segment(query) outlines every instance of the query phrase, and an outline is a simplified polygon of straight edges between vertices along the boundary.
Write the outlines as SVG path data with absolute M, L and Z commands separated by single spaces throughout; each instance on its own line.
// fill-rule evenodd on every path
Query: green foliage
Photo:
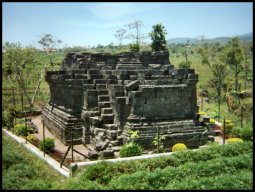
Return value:
M 137 138 L 139 138 L 139 134 L 138 136 L 139 131 L 137 130 L 138 131 L 134 131 L 130 129 L 128 129 L 128 131 L 130 135 L 127 140 L 128 141 L 132 142 L 133 141 Z
M 43 161 L 33 154 L 27 151 L 27 149 L 20 145 L 15 142 L 6 136 L 4 134 L 2 138 L 3 149 L 2 153 L 3 157 L 2 162 L 2 188 L 5 190 L 35 189 L 52 189 L 55 187 L 57 187 L 60 180 L 65 179 L 54 171 Z
M 120 156 L 123 157 L 127 157 L 141 155 L 141 154 L 143 150 L 141 146 L 140 145 L 133 142 L 129 142 L 131 143 L 128 143 L 122 146 L 120 150 Z
M 181 61 L 179 64 L 179 68 L 190 68 L 191 64 L 191 61 Z
M 7 109 L 2 112 L 2 127 L 4 127 L 9 130 L 12 130 L 14 127 L 14 119 L 17 113 L 16 109 L 13 107 L 8 107 Z
M 15 143 L 7 143 L 4 136 L 3 145 L 3 189 L 59 189 L 65 190 L 70 189 L 98 189 L 149 189 L 153 190 L 158 189 L 197 189 L 211 189 L 226 189 L 232 184 L 231 189 L 251 189 L 252 183 L 252 162 L 253 142 L 234 143 L 230 145 L 212 145 L 195 151 L 191 150 L 182 151 L 169 156 L 156 158 L 114 163 L 110 162 L 102 162 L 79 169 L 75 175 L 59 184 L 63 178 L 46 171 L 44 162 L 42 167 L 40 163 L 35 164 L 36 159 L 33 154 L 28 154 L 25 149 L 18 151 Z M 237 181 L 236 173 L 240 173 L 240 182 Z M 12 169 L 13 164 L 21 163 L 23 166 L 16 166 Z M 9 168 L 16 171 L 9 171 L 10 175 L 6 175 Z M 206 183 L 214 183 L 206 187 Z M 221 178 L 227 178 L 224 182 Z M 33 156 L 33 159 L 27 156 Z M 195 181 L 199 182 L 196 185 Z M 48 168 L 51 172 L 53 170 Z M 32 162 L 29 164 L 26 162 Z
M 227 173 L 223 173 L 219 175 L 210 177 L 198 178 L 200 179 L 194 178 L 187 178 L 187 179 L 170 183 L 165 187 L 165 189 L 172 190 L 243 190 L 252 189 L 253 183 L 251 180 L 252 176 L 252 172 L 245 170 L 235 173 L 231 174 Z
M 167 34 L 167 33 L 163 25 L 161 24 L 157 24 L 151 27 L 153 28 L 153 29 L 151 33 L 149 33 L 150 36 L 152 41 L 151 45 L 152 49 L 152 51 L 158 51 L 167 50 L 166 45 L 167 45 L 165 37 Z
M 201 178 L 214 176 L 222 173 L 226 173 L 230 174 L 239 170 L 252 170 L 252 160 L 251 155 L 241 155 L 236 157 L 228 157 L 216 159 L 209 160 L 205 162 L 193 163 L 187 163 L 178 167 L 167 167 L 164 169 L 157 169 L 153 171 L 149 172 L 144 170 L 140 171 L 130 174 L 125 174 L 110 182 L 108 187 L 111 189 L 165 189 L 166 186 L 172 183 L 190 178 L 195 178 L 199 180 Z
M 41 150 L 46 152 L 47 153 L 53 150 L 55 146 L 54 143 L 54 139 L 52 138 L 44 138 L 46 139 L 39 142 L 39 147 Z
M 159 148 L 159 152 L 163 152 L 164 150 L 164 146 L 163 141 L 166 139 L 164 135 L 160 135 L 158 140 L 158 133 L 154 138 L 152 143 L 158 148 Z
M 17 124 L 16 126 L 15 124 L 14 130 L 15 134 L 19 136 L 27 136 L 29 131 L 27 126 L 24 124 Z
M 241 128 L 237 127 L 234 127 L 230 132 L 231 137 L 236 137 L 240 138 L 241 136 Z
M 244 140 L 249 141 L 253 140 L 251 139 L 253 136 L 253 128 L 252 127 L 250 128 L 242 128 L 241 133 L 241 138 Z
M 138 44 L 130 44 L 130 51 L 135 52 L 139 52 L 140 50 L 140 45 Z

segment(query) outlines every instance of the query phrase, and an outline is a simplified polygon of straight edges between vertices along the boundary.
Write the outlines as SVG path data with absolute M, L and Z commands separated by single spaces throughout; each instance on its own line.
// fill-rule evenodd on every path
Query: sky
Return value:
M 147 34 L 152 31 L 152 26 L 156 24 L 161 23 L 165 28 L 167 32 L 166 39 L 180 37 L 184 37 L 197 38 L 202 35 L 206 38 L 241 35 L 247 33 L 253 32 L 253 3 L 249 2 L 239 3 L 235 2 L 229 3 L 194 3 L 174 3 L 170 2 L 158 3 L 154 2 L 140 3 L 123 2 L 115 3 L 97 2 L 99 3 L 48 3 L 30 3 L 4 2 L 2 5 L 2 34 L 3 42 L 20 42 L 23 46 L 32 45 L 38 47 L 38 40 L 45 34 L 51 34 L 58 39 L 62 40 L 62 46 L 97 46 L 98 44 L 105 45 L 112 43 L 116 45 L 120 43 L 118 39 L 114 36 L 117 30 L 123 28 L 130 32 L 134 32 L 124 26 L 137 20 L 142 21 L 143 25 L 140 30 L 142 34 Z M 132 43 L 131 39 L 124 39 L 123 44 Z M 145 40 L 150 43 L 150 37 Z

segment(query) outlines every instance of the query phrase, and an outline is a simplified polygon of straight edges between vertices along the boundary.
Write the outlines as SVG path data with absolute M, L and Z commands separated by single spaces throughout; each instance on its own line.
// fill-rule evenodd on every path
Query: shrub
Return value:
M 133 52 L 139 52 L 140 48 L 139 44 L 131 44 L 130 46 L 130 50 Z
M 121 157 L 127 157 L 141 155 L 142 150 L 143 150 L 141 146 L 140 145 L 133 142 L 129 142 L 131 143 L 126 144 L 121 147 L 120 154 Z
M 230 144 L 231 143 L 243 142 L 244 141 L 240 138 L 231 138 L 226 141 Z
M 243 140 L 250 141 L 253 136 L 253 128 L 241 128 L 241 137 Z
M 46 152 L 47 153 L 53 150 L 55 146 L 54 143 L 54 139 L 52 138 L 45 138 L 44 142 L 43 140 L 39 142 L 39 147 L 41 150 Z
M 234 137 L 241 138 L 241 128 L 237 127 L 233 128 L 230 132 L 231 137 Z
M 28 129 L 25 124 L 18 124 L 14 126 L 14 131 L 16 135 L 21 136 L 27 136 L 28 134 Z
M 187 149 L 186 145 L 182 143 L 179 143 L 175 144 L 172 148 L 173 153 L 175 151 L 182 151 Z
M 210 123 L 211 123 L 215 124 L 216 120 L 212 118 L 210 118 Z
M 29 134 L 27 137 L 27 140 L 30 142 L 36 141 L 38 139 L 33 135 Z
M 234 125 L 231 120 L 225 120 L 225 134 L 227 135 L 231 134 L 231 130 L 232 130 Z M 222 123 L 222 131 L 224 131 L 224 126 Z
M 191 62 L 192 61 L 181 61 L 179 64 L 179 68 L 190 68 Z
M 12 130 L 14 127 L 14 118 L 17 112 L 16 111 L 14 107 L 10 107 L 6 109 L 7 110 L 2 111 L 2 126 L 5 127 L 7 128 L 5 129 Z

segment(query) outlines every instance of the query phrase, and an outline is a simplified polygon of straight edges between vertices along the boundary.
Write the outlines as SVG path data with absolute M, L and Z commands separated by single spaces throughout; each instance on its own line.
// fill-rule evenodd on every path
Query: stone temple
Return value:
M 160 135 L 164 135 L 166 139 L 163 141 L 166 148 L 170 148 L 175 144 L 181 142 L 192 148 L 204 145 L 209 139 L 209 132 L 204 128 L 195 124 L 195 118 L 198 111 L 196 93 L 196 84 L 198 81 L 198 76 L 193 69 L 175 69 L 169 60 L 169 51 L 161 51 L 155 52 L 143 51 L 141 52 L 127 52 L 115 54 L 95 53 L 68 53 L 65 58 L 59 71 L 47 71 L 45 78 L 49 85 L 51 95 L 50 100 L 42 112 L 42 120 L 49 129 L 65 144 L 70 144 L 72 133 L 74 143 L 93 146 L 94 150 L 98 152 L 110 150 L 117 148 L 125 143 L 129 135 L 128 129 L 133 130 L 138 130 L 139 137 L 134 141 L 140 145 L 145 149 L 149 149 L 156 148 L 152 141 L 157 134 L 157 129 Z

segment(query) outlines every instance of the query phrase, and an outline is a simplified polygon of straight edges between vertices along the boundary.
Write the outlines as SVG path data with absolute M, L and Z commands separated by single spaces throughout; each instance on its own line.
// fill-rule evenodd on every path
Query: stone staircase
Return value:
M 95 96 L 97 100 L 97 106 L 94 106 L 98 113 L 95 113 L 95 115 L 90 115 L 89 120 L 90 118 L 91 131 L 93 134 L 91 139 L 91 143 L 98 151 L 105 150 L 111 142 L 115 145 L 117 137 L 117 124 L 115 124 L 115 117 L 110 93 L 109 92 L 108 86 L 118 84 L 118 80 L 111 75 L 111 71 L 101 70 L 103 71 L 97 70 L 88 70 L 88 76 L 93 86 L 93 88 L 90 84 L 90 88 L 95 92 Z

